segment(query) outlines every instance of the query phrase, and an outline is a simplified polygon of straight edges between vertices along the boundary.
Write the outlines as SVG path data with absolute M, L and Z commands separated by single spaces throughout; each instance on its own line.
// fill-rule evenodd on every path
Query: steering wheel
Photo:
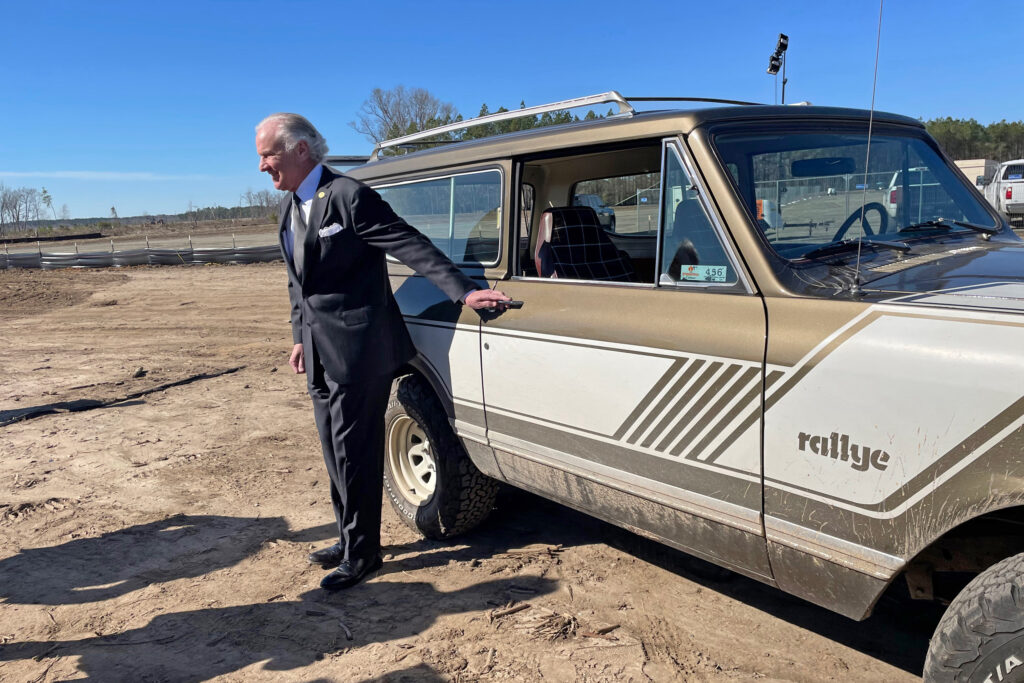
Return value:
M 831 240 L 837 242 L 842 240 L 849 229 L 860 217 L 863 213 L 865 217 L 861 224 L 863 230 L 865 235 L 873 235 L 875 233 L 867 222 L 866 215 L 868 211 L 873 211 L 877 212 L 880 218 L 879 226 L 877 233 L 885 233 L 888 228 L 889 217 L 886 209 L 880 202 L 870 202 L 854 211 L 841 225 Z

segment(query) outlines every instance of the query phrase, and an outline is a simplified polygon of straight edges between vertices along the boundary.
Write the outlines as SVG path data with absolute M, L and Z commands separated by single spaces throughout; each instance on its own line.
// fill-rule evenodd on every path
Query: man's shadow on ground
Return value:
M 387 562 L 374 580 L 334 595 L 315 589 L 291 600 L 159 614 L 144 626 L 119 633 L 71 640 L 10 642 L 0 647 L 0 661 L 71 656 L 79 657 L 79 669 L 97 680 L 139 680 L 141 676 L 163 680 L 201 681 L 267 660 L 266 670 L 282 671 L 305 666 L 351 647 L 411 637 L 432 626 L 440 615 L 483 611 L 526 595 L 541 595 L 557 590 L 557 581 L 518 574 L 513 578 L 483 580 L 447 594 L 424 582 L 388 581 L 389 573 L 446 565 L 453 561 L 484 560 L 509 549 L 536 543 L 565 546 L 594 540 L 582 524 L 551 524 L 551 516 L 571 511 L 533 496 L 513 493 L 510 504 L 481 529 L 459 540 L 459 545 L 423 540 L 408 544 L 385 546 L 384 552 L 403 556 Z M 303 543 L 325 542 L 333 537 L 333 523 L 289 533 L 284 519 L 178 515 L 165 519 L 50 547 L 27 549 L 0 562 L 0 599 L 7 603 L 55 605 L 105 601 L 155 583 L 202 575 L 238 564 L 270 540 L 282 539 Z M 405 672 L 415 680 L 439 680 L 425 663 Z M 341 621 L 352 631 L 353 640 L 347 640 Z M 296 560 L 305 564 L 304 550 Z
M 184 682 L 203 681 L 261 662 L 266 671 L 284 671 L 304 667 L 349 648 L 413 637 L 433 625 L 440 616 L 485 610 L 507 601 L 512 588 L 518 591 L 524 588 L 538 595 L 553 592 L 558 584 L 555 580 L 533 577 L 517 577 L 513 579 L 488 580 L 451 592 L 442 592 L 425 582 L 389 582 L 386 578 L 365 583 L 335 595 L 318 589 L 305 593 L 296 600 L 187 611 L 156 616 L 144 626 L 116 634 L 63 641 L 30 641 L 11 643 L 0 647 L 0 661 L 34 658 L 77 656 L 79 670 L 94 680 L 171 680 Z M 431 668 L 419 665 L 416 674 L 428 675 Z
M 0 561 L 0 599 L 7 603 L 59 605 L 101 601 L 120 596 L 152 584 L 199 576 L 235 565 L 258 550 L 265 541 L 277 539 L 317 541 L 331 537 L 331 524 L 295 534 L 290 533 L 284 518 L 258 518 L 196 515 L 176 515 L 168 518 L 107 533 L 100 536 L 72 540 L 56 546 L 23 549 L 18 554 Z

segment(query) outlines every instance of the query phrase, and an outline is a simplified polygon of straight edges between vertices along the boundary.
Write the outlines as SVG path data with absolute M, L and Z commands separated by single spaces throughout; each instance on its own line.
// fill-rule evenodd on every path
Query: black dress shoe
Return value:
M 310 564 L 315 564 L 325 568 L 333 568 L 339 566 L 344 556 L 344 550 L 339 544 L 335 544 L 327 548 L 309 554 L 308 559 Z
M 377 556 L 368 561 L 361 561 L 354 563 L 347 561 L 342 561 L 338 567 L 323 578 L 320 585 L 324 589 L 330 591 L 346 589 L 360 582 L 370 574 L 382 567 L 382 559 Z

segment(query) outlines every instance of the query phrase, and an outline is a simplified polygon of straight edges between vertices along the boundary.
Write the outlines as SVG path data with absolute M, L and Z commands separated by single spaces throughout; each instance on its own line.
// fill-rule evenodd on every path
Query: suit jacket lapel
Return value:
M 331 193 L 330 183 L 334 178 L 325 165 L 322 170 L 317 190 L 313 197 L 307 222 L 307 229 L 304 242 L 304 277 L 318 260 L 310 257 L 315 251 L 319 230 L 323 227 L 323 223 L 329 204 Z
M 324 166 L 317 190 L 313 197 L 309 215 L 308 226 L 311 231 L 318 232 L 321 227 L 326 214 L 326 210 L 329 204 L 331 190 L 330 185 L 333 179 L 333 175 Z
M 279 224 L 279 238 L 287 268 L 292 276 L 297 278 L 297 274 L 295 270 L 293 258 L 289 258 L 290 249 L 290 245 L 286 246 L 285 241 L 292 239 L 287 230 L 290 224 L 291 218 L 291 194 L 289 193 L 282 202 L 279 208 L 280 215 Z

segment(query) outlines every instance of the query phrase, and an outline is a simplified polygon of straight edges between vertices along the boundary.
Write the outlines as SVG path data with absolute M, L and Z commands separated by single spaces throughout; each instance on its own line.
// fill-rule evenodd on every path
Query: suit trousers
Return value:
M 373 560 L 380 552 L 380 535 L 384 456 L 384 417 L 390 392 L 391 375 L 373 375 L 356 384 L 337 384 L 326 374 L 315 349 L 308 349 L 306 360 L 309 392 L 313 403 L 314 413 L 330 483 L 330 493 L 344 559 L 354 563 Z

